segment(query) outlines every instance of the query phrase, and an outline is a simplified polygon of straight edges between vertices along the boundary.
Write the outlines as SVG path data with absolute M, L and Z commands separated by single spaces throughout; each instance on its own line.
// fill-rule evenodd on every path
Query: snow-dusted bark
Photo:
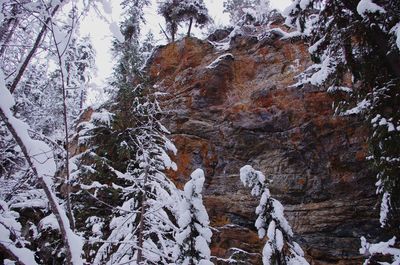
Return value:
M 271 197 L 268 187 L 268 181 L 262 172 L 254 170 L 249 164 L 240 169 L 240 178 L 245 187 L 252 188 L 251 194 L 256 197 L 260 197 L 260 203 L 256 209 L 257 219 L 255 223 L 260 239 L 267 238 L 267 241 L 262 251 L 263 257 L 263 264 L 268 265 L 282 264 L 295 265 L 306 265 L 310 264 L 304 259 L 304 253 L 300 246 L 293 240 L 293 233 L 291 228 L 284 215 L 284 208 L 279 201 Z
M 177 258 L 176 263 L 184 265 L 199 264 L 203 265 L 214 264 L 210 262 L 210 250 L 209 245 L 211 241 L 212 232 L 209 226 L 209 218 L 203 203 L 201 194 L 205 179 L 203 170 L 197 168 L 191 175 L 191 180 L 187 182 L 184 188 L 183 198 L 179 206 L 179 217 L 178 221 L 179 227 L 179 233 L 176 234 L 176 254 Z

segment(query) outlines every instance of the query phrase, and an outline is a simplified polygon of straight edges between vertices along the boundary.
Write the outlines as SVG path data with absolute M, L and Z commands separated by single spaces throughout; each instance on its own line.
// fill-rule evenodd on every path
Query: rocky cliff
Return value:
M 302 42 L 280 40 L 274 36 L 262 39 L 238 35 L 230 40 L 230 46 L 189 38 L 159 48 L 151 59 L 148 70 L 159 89 L 168 94 L 161 104 L 168 115 L 163 124 L 172 132 L 171 137 L 179 150 L 175 160 L 179 167 L 178 171 L 169 173 L 180 188 L 194 169 L 202 168 L 206 171 L 205 202 L 213 227 L 212 254 L 218 257 L 215 264 L 227 264 L 236 260 L 241 264 L 261 264 L 260 254 L 263 244 L 258 238 L 254 226 L 256 201 L 241 184 L 238 174 L 241 167 L 248 163 L 272 179 L 271 187 L 272 195 L 284 203 L 286 215 L 296 235 L 296 239 L 306 252 L 306 258 L 313 264 L 360 264 L 359 248 L 361 235 L 373 235 L 379 226 L 374 186 L 375 180 L 365 160 L 367 149 L 366 143 L 367 131 L 355 117 L 334 117 L 332 109 L 332 99 L 322 88 L 293 86 L 297 75 L 310 64 L 307 48 Z

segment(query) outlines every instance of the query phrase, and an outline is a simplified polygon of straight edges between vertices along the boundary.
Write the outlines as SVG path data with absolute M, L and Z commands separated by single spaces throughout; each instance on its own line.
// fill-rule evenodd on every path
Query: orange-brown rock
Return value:
M 299 87 L 294 86 L 296 76 L 310 64 L 306 46 L 301 43 L 280 40 L 260 41 L 253 37 L 238 36 L 232 40 L 231 49 L 224 51 L 216 49 L 210 42 L 190 38 L 159 48 L 151 60 L 148 70 L 159 89 L 168 93 L 162 104 L 168 116 L 163 122 L 171 132 L 171 137 L 179 150 L 175 159 L 179 168 L 177 172 L 170 174 L 180 186 L 188 179 L 190 172 L 197 168 L 202 168 L 206 171 L 205 202 L 214 231 L 212 250 L 218 264 L 229 264 L 229 258 L 242 260 L 239 264 L 261 264 L 260 254 L 263 244 L 258 238 L 254 226 L 256 201 L 241 183 L 238 175 L 240 167 L 249 164 L 262 171 L 272 180 L 271 193 L 284 204 L 287 217 L 295 232 L 297 241 L 302 245 L 308 260 L 314 264 L 360 264 L 359 248 L 361 235 L 373 235 L 378 227 L 376 200 L 374 193 L 374 178 L 365 161 L 367 131 L 355 117 L 334 117 L 332 109 L 332 100 L 324 90 L 309 86 Z M 218 63 L 213 61 L 225 54 Z

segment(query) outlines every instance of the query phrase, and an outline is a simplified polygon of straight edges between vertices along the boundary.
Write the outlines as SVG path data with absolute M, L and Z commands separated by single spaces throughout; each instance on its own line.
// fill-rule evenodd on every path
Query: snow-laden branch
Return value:
M 0 117 L 3 121 L 21 150 L 28 164 L 44 191 L 49 202 L 51 210 L 54 214 L 60 227 L 61 234 L 67 254 L 67 263 L 75 265 L 83 264 L 81 257 L 81 255 L 83 244 L 79 236 L 78 236 L 71 230 L 69 221 L 65 212 L 58 203 L 57 199 L 52 190 L 53 181 L 51 179 L 54 175 L 56 171 L 56 164 L 52 157 L 50 157 L 46 154 L 52 154 L 51 149 L 45 142 L 34 140 L 30 137 L 28 132 L 29 128 L 27 124 L 16 118 L 15 118 L 10 109 L 14 104 L 14 100 L 9 90 L 6 88 L 2 71 L 0 71 Z
M 310 264 L 304 259 L 304 253 L 300 246 L 293 240 L 293 233 L 289 224 L 284 215 L 284 209 L 281 203 L 277 200 L 271 197 L 268 185 L 268 181 L 262 172 L 253 169 L 249 164 L 240 169 L 240 178 L 245 187 L 253 188 L 251 192 L 253 196 L 260 197 L 260 202 L 256 209 L 256 213 L 258 217 L 255 223 L 260 239 L 264 238 L 268 239 L 263 249 L 263 264 L 267 265 L 272 264 L 285 264 L 308 265 Z
M 21 226 L 19 222 L 16 221 L 17 213 L 9 210 L 8 206 L 5 202 L 0 200 L 0 251 L 8 254 L 9 257 L 15 260 L 18 264 L 27 265 L 37 265 L 34 256 L 35 256 L 33 252 L 23 246 L 19 247 L 16 246 L 15 242 L 10 239 L 17 237 L 16 232 L 21 230 Z

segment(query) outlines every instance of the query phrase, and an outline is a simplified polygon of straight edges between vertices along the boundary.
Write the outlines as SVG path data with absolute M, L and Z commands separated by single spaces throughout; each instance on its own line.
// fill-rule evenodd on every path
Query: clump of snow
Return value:
M 198 265 L 214 265 L 214 263 L 212 263 L 212 262 L 208 260 L 203 259 L 199 261 Z
M 48 201 L 44 192 L 40 189 L 31 189 L 33 190 L 29 190 L 21 192 L 20 192 L 12 198 L 9 202 L 9 207 L 12 209 L 30 208 L 34 208 L 47 209 L 48 207 Z
M 221 61 L 226 60 L 234 60 L 234 56 L 230 53 L 225 53 L 227 54 L 224 54 L 220 56 L 207 66 L 206 69 L 213 69 L 217 67 Z
M 19 214 L 9 209 L 7 204 L 4 200 L 0 200 L 0 245 L 5 249 L 11 253 L 18 259 L 18 263 L 33 265 L 36 265 L 35 256 L 33 252 L 25 247 L 23 242 L 20 240 L 15 241 L 11 239 L 16 235 L 11 235 L 15 233 L 18 235 L 21 232 L 22 226 L 17 220 L 19 218 Z
M 393 26 L 393 31 L 395 35 L 396 39 L 396 43 L 399 50 L 400 50 L 400 21 L 394 28 Z
M 366 13 L 386 13 L 386 12 L 383 8 L 378 5 L 374 3 L 370 0 L 362 0 L 358 3 L 357 7 L 357 11 L 361 16 L 365 16 Z
M 392 263 L 379 263 L 382 264 L 388 264 L 395 265 L 400 264 L 400 249 L 393 247 L 395 245 L 396 241 L 396 237 L 394 237 L 386 242 L 381 242 L 374 244 L 368 243 L 365 237 L 361 237 L 361 243 L 360 254 L 370 257 L 364 262 L 364 265 L 370 264 L 369 261 L 372 256 L 377 255 L 388 255 L 392 256 Z
M 165 146 L 166 150 L 170 151 L 175 155 L 177 155 L 177 151 L 178 153 L 176 146 L 167 138 L 165 138 Z
M 163 150 L 161 150 L 160 158 L 164 165 L 166 169 L 171 169 L 175 171 L 177 170 L 177 166 L 175 162 L 173 162 L 169 155 Z
M 307 81 L 313 85 L 322 85 L 324 81 L 326 81 L 330 75 L 334 73 L 336 69 L 336 61 L 331 58 L 330 56 L 326 56 L 322 62 L 323 63 L 315 65 L 311 66 L 319 70 L 313 74 Z
M 284 208 L 282 204 L 277 200 L 275 199 L 271 199 L 273 200 L 272 202 L 273 210 L 271 214 L 274 219 L 278 221 L 280 226 L 287 235 L 292 236 L 293 236 L 293 233 L 291 228 L 288 222 L 284 216 Z
M 94 181 L 89 185 L 80 184 L 81 189 L 86 190 L 94 189 L 95 188 L 100 189 L 98 188 L 108 187 L 108 186 L 97 181 Z
M 59 230 L 59 225 L 56 218 L 54 214 L 50 214 L 50 215 L 43 218 L 39 223 L 39 229 L 42 231 L 48 229 L 55 230 Z
M 104 109 L 103 109 L 99 112 L 94 112 L 91 116 L 91 122 L 98 122 L 104 124 L 108 126 L 110 126 L 113 120 L 113 116 L 116 114 L 111 113 Z
M 280 28 L 273 28 L 264 32 L 258 36 L 258 40 L 260 41 L 266 38 L 272 37 L 270 36 L 272 35 L 277 37 L 281 40 L 289 40 L 293 38 L 298 37 L 302 35 L 302 33 L 298 31 L 287 32 L 283 30 Z
M 101 238 L 99 237 L 103 236 L 102 228 L 104 227 L 104 223 L 101 218 L 94 216 L 90 216 L 86 221 L 86 227 L 91 228 L 94 240 L 96 238 Z
M 311 55 L 312 54 L 317 51 L 319 47 L 325 40 L 325 35 L 324 37 L 320 39 L 311 46 L 309 47 L 308 51 Z
M 108 14 L 112 14 L 112 9 L 111 2 L 108 0 L 102 0 L 102 4 L 104 12 Z
M 305 254 L 301 255 L 299 253 L 291 251 L 291 254 L 294 256 L 289 257 L 289 259 L 287 261 L 287 265 L 309 265 L 309 264 L 305 259 L 303 256 Z
M 328 94 L 329 93 L 334 93 L 339 91 L 340 92 L 351 93 L 354 91 L 351 88 L 343 86 L 332 86 L 327 89 Z
M 342 114 L 344 116 L 357 114 L 361 113 L 370 107 L 371 105 L 370 101 L 366 99 L 363 99 L 363 101 L 359 102 L 356 107 L 353 108 L 346 111 Z
M 215 42 L 209 41 L 210 44 L 213 45 L 214 48 L 219 51 L 226 51 L 230 49 L 230 41 L 219 42 Z
M 253 188 L 252 189 L 251 194 L 254 196 L 259 196 L 263 190 L 262 189 L 263 186 L 266 179 L 263 173 L 259 171 L 254 170 L 250 165 L 246 165 L 240 169 L 240 178 L 245 187 Z
M 311 0 L 301 0 L 299 4 L 299 5 L 302 10 L 305 10 L 310 4 Z
M 120 29 L 117 23 L 115 22 L 111 22 L 109 25 L 109 29 L 112 33 L 115 38 L 120 42 L 124 42 L 124 37 L 120 30 Z
M 390 212 L 390 194 L 387 192 L 386 191 L 383 195 L 380 208 L 380 219 L 381 227 L 384 227 L 386 224 L 389 212 Z

